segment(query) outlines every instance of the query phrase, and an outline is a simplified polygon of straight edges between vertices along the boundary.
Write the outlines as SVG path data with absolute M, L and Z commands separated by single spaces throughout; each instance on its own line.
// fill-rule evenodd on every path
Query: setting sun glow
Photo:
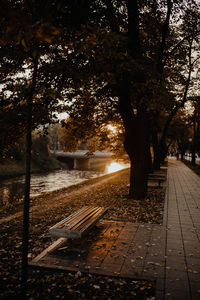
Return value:
M 116 162 L 111 162 L 107 167 L 106 172 L 107 174 L 110 173 L 118 171 L 125 168 L 129 167 L 129 164 L 127 164 Z

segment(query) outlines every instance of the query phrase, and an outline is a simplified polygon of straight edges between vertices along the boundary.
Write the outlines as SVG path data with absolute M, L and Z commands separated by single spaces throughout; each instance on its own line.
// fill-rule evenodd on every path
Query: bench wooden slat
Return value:
M 84 234 L 88 232 L 93 225 L 94 224 L 96 224 L 97 223 L 99 219 L 101 219 L 104 214 L 106 213 L 107 209 L 104 209 L 102 208 L 100 213 L 97 214 L 97 212 L 93 217 L 93 221 L 92 225 L 91 222 L 86 225 L 88 226 L 83 227 L 85 228 L 81 230 L 82 235 L 83 234 L 83 230 L 84 230 Z
M 49 229 L 49 233 L 55 236 L 59 237 L 63 237 L 72 239 L 76 239 L 80 238 L 93 226 L 104 214 L 108 210 L 102 207 L 88 207 L 86 206 L 66 218 L 53 226 Z
M 160 174 L 150 173 L 149 172 L 148 177 L 152 178 L 156 178 L 154 179 L 159 178 L 160 178 L 164 180 L 166 179 L 166 175 L 164 174 Z
M 73 228 L 79 231 L 80 231 L 87 226 L 88 223 L 92 222 L 92 221 L 95 217 L 96 216 L 100 214 L 101 210 L 101 208 L 95 208 L 95 210 L 93 211 L 86 217 L 74 227 L 76 228 Z
M 58 223 L 57 223 L 53 226 L 50 228 L 50 232 L 55 229 L 57 228 L 61 229 L 65 229 L 72 230 L 72 228 L 78 221 L 80 219 L 86 215 L 88 211 L 93 209 L 86 206 L 82 208 L 70 215 L 66 218 L 62 220 Z
M 63 237 L 73 239 L 78 239 L 82 237 L 80 236 L 82 236 L 80 232 L 66 229 L 64 230 L 57 228 L 55 228 L 51 230 L 50 233 L 52 235 L 56 237 Z
M 50 230 L 56 228 L 60 227 L 61 228 L 63 224 L 70 222 L 71 220 L 77 216 L 83 211 L 87 209 L 87 207 L 84 207 L 79 210 L 70 215 L 64 219 L 57 223 L 53 226 L 50 228 Z
M 95 209 L 97 208 L 89 208 L 87 209 L 82 213 L 77 218 L 73 219 L 73 221 L 68 224 L 70 225 L 66 227 L 69 229 L 76 230 L 78 230 L 78 226 L 79 226 L 83 223 L 89 218 L 90 218 L 91 215 L 95 213 Z
M 50 228 L 61 228 L 68 227 L 68 229 L 72 229 L 74 223 L 76 224 L 78 219 L 80 218 L 80 219 L 87 214 L 88 210 L 93 208 L 90 208 L 86 206 L 77 211 L 72 214 L 66 218 L 62 220 L 58 223 L 56 224 L 52 227 Z
M 153 177 L 149 176 L 148 179 L 152 180 L 156 180 L 165 181 L 166 179 L 162 177 Z
M 77 223 L 77 224 L 71 229 L 80 231 L 82 227 L 84 227 L 87 223 L 88 222 L 92 221 L 92 220 L 94 216 L 94 215 L 98 214 L 99 208 L 94 208 L 94 209 L 78 222 Z

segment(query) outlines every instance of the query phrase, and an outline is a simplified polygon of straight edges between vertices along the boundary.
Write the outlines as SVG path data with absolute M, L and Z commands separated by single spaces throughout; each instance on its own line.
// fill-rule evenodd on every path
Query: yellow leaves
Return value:
M 24 48 L 28 48 L 27 47 L 26 43 L 24 39 L 22 39 L 21 43 Z
M 7 43 L 5 40 L 1 39 L 0 40 L 0 46 L 5 46 Z
M 36 33 L 36 38 L 39 39 L 43 39 L 44 34 L 43 29 L 43 28 L 44 27 L 40 26 Z
M 191 270 L 193 269 L 187 269 L 187 272 L 190 273 L 198 274 L 198 272 L 196 271 Z
M 56 98 L 56 95 L 54 93 L 50 93 L 49 96 L 54 99 Z
M 5 105 L 5 109 L 9 110 L 9 109 L 13 108 L 13 105 L 11 103 L 9 104 L 6 106 Z
M 31 62 L 31 59 L 29 57 L 26 61 L 26 63 L 28 66 Z
M 47 42 L 48 44 L 52 43 L 53 39 L 60 34 L 60 29 L 57 28 L 51 25 L 47 24 L 41 24 L 36 33 L 36 39 Z
M 30 23 L 26 21 L 28 20 L 21 20 L 19 21 L 16 17 L 15 21 L 7 26 L 5 33 L 3 37 L 0 41 L 0 45 L 15 44 L 16 46 L 21 45 L 26 52 L 30 50 L 35 42 L 38 44 L 38 40 L 44 42 L 46 42 L 50 44 L 52 43 L 54 38 L 60 34 L 61 30 L 50 24 L 46 23 Z
M 94 46 L 97 45 L 97 38 L 96 34 L 91 34 L 91 35 L 86 37 L 84 41 L 89 44 L 94 45 Z
M 88 42 L 90 39 L 88 35 L 85 39 L 85 42 Z
M 192 273 L 192 270 L 190 269 L 186 270 L 190 273 Z
M 58 90 L 55 89 L 51 90 L 49 94 L 48 94 L 51 98 L 56 99 L 57 95 L 56 93 L 57 91 Z
M 30 46 L 29 48 L 27 41 L 26 43 L 25 39 L 22 39 L 21 41 L 21 45 L 22 45 L 25 51 L 29 51 L 30 50 Z
M 27 100 L 23 100 L 20 102 L 20 106 L 23 106 L 27 104 Z
M 143 260 L 143 256 L 136 256 L 136 259 L 141 260 L 139 259 Z
M 52 44 L 53 38 L 54 37 L 44 37 L 44 41 L 45 41 L 50 44 L 51 42 Z
M 53 27 L 54 28 L 51 33 L 53 36 L 56 36 L 60 34 L 61 30 L 57 28 Z
M 148 33 L 143 30 L 142 29 L 141 33 L 144 38 L 146 38 L 148 35 Z
M 90 41 L 90 44 L 95 46 L 96 44 L 97 46 L 97 42 L 95 41 Z

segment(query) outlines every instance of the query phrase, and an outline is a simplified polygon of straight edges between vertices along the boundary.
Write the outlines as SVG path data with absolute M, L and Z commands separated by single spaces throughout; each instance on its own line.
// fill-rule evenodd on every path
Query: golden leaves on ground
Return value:
M 87 184 L 82 184 L 78 185 L 72 190 L 68 189 L 51 193 L 50 194 L 33 199 L 33 204 L 37 205 L 37 210 L 31 212 L 30 221 L 29 258 L 35 257 L 53 242 L 48 234 L 49 227 L 81 207 L 85 205 L 96 205 L 109 207 L 109 211 L 105 216 L 106 219 L 115 220 L 125 220 L 133 222 L 140 222 L 159 223 L 162 219 L 164 192 L 161 188 L 153 188 L 149 190 L 149 194 L 147 199 L 143 201 L 138 201 L 127 198 L 128 190 L 127 186 L 129 178 L 128 171 L 123 171 L 114 176 L 108 176 L 103 179 L 96 179 Z M 154 299 L 155 287 L 153 282 L 145 281 L 143 282 L 130 279 L 116 278 L 112 278 L 87 274 L 47 274 L 45 275 L 36 271 L 32 273 L 29 279 L 28 298 L 33 298 L 42 297 L 42 299 L 56 298 L 91 299 L 108 299 L 109 297 L 115 299 L 119 296 L 127 299 L 131 299 L 136 296 L 140 299 Z M 10 222 L 1 223 L 0 258 L 0 262 L 2 286 L 7 288 L 0 289 L 0 295 L 9 298 L 16 296 L 20 291 L 19 268 L 21 263 L 22 229 L 22 217 L 18 216 Z M 117 254 L 112 258 L 117 262 L 119 258 Z M 142 256 L 137 258 L 142 260 Z

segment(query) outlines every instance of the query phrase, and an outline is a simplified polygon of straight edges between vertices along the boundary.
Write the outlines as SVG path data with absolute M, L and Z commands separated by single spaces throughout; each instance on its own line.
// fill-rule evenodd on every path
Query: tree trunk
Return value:
M 31 87 L 30 88 L 29 96 L 27 100 L 27 108 L 26 141 L 26 170 L 25 181 L 24 202 L 23 225 L 23 229 L 22 252 L 22 259 L 21 282 L 21 299 L 26 299 L 27 282 L 28 272 L 28 253 L 29 231 L 29 218 L 30 196 L 30 190 L 31 168 L 31 158 L 32 138 L 31 134 L 32 128 L 32 108 L 33 96 L 35 91 L 37 72 L 38 64 L 37 59 L 34 59 L 34 67 Z
M 164 141 L 160 148 L 160 159 L 161 157 L 160 163 L 163 164 L 165 160 L 165 159 L 167 156 L 168 148 L 165 142 Z
M 126 151 L 129 156 L 131 165 L 130 180 L 130 189 L 129 194 L 131 198 L 138 199 L 144 199 L 147 195 L 147 180 L 149 157 L 149 139 L 148 122 L 147 115 L 145 110 L 139 110 L 135 114 L 132 107 L 130 95 L 129 88 L 127 81 L 120 81 L 118 85 L 119 105 L 119 110 L 124 124 L 125 134 L 124 147 Z
M 183 160 L 185 155 L 185 151 L 183 150 L 181 150 L 181 160 Z
M 192 161 L 191 162 L 192 166 L 196 166 L 196 161 L 195 152 L 196 151 L 192 150 Z
M 133 165 L 134 167 L 132 177 L 130 178 L 132 185 L 132 191 L 130 188 L 130 196 L 131 196 L 135 199 L 144 199 L 147 195 L 147 187 L 148 171 L 149 161 L 148 157 L 149 149 L 146 122 L 146 120 L 140 119 L 136 121 L 136 128 L 140 128 L 141 129 L 137 131 L 135 135 L 134 152 L 133 150 L 135 161 L 134 159 Z
M 129 156 L 131 164 L 130 173 L 130 185 L 129 196 L 134 199 L 144 199 L 147 195 L 147 182 L 148 164 L 147 149 L 145 149 L 145 144 L 142 140 L 140 135 L 140 141 L 138 140 L 129 139 L 125 141 L 125 149 Z M 132 151 L 129 150 L 132 149 Z
M 125 135 L 124 147 L 129 156 L 131 164 L 130 177 L 130 185 L 129 196 L 134 199 L 144 199 L 147 195 L 147 179 L 149 167 L 149 155 L 148 157 L 149 149 L 146 122 L 143 118 L 139 118 L 134 121 L 134 129 L 132 126 L 132 130 L 129 130 Z
M 165 142 L 165 138 L 161 137 L 160 142 L 158 140 L 157 133 L 155 132 L 153 132 L 152 137 L 152 141 L 154 153 L 153 169 L 156 170 L 160 170 L 160 167 L 163 162 L 164 164 L 164 161 L 167 155 L 168 147 L 167 147 Z
M 145 111 L 145 109 L 143 112 L 140 106 L 140 111 L 134 112 L 131 101 L 130 92 L 130 82 L 128 74 L 124 74 L 120 78 L 117 87 L 118 91 L 119 105 L 119 110 L 124 124 L 125 132 L 125 137 L 124 146 L 126 151 L 129 156 L 131 164 L 130 181 L 130 189 L 129 193 L 132 198 L 137 199 L 144 199 L 147 194 L 147 178 L 148 164 L 149 152 L 148 154 L 149 141 L 147 131 L 148 128 L 146 124 L 147 121 Z M 126 0 L 128 20 L 128 29 L 129 49 L 129 53 L 135 58 L 140 57 L 141 53 L 140 45 L 139 22 L 139 17 L 138 0 Z
M 160 153 L 158 140 L 158 136 L 156 131 L 154 130 L 153 129 L 152 136 L 152 142 L 154 154 L 153 165 L 153 169 L 155 170 L 159 170 L 160 168 L 160 160 L 161 162 Z

